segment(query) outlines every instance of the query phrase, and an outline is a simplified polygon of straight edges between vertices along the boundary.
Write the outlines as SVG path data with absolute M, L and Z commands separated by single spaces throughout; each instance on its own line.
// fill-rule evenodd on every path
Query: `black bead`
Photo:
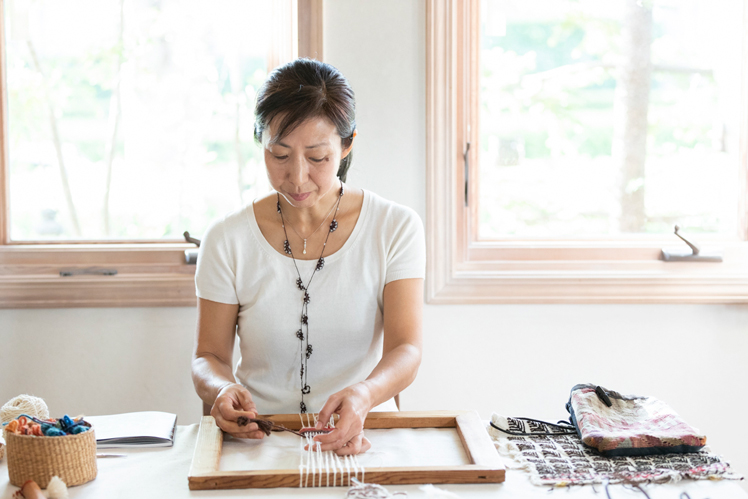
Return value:
M 290 244 L 288 240 L 285 240 L 284 243 L 284 251 L 285 253 L 290 255 L 292 254 L 291 251 Z
M 310 297 L 307 291 L 306 293 L 305 291 L 303 300 L 305 304 L 308 304 L 310 301 Z
M 304 337 L 302 329 L 300 329 L 296 332 L 296 336 L 298 339 L 303 341 Z
M 316 268 L 317 271 L 321 271 L 323 268 L 325 264 L 325 262 L 324 257 L 320 257 L 320 258 L 317 263 Z
M 308 325 L 308 319 L 307 315 L 302 315 L 301 320 L 303 325 Z
M 305 287 L 301 278 L 300 277 L 296 280 L 296 284 L 299 290 L 305 290 Z
M 277 212 L 280 213 L 281 213 L 281 206 L 280 201 L 277 201 Z
M 306 353 L 306 357 L 308 360 L 311 356 L 313 352 L 313 348 L 311 344 L 307 346 Z
M 311 389 L 309 385 L 305 385 L 302 389 L 302 394 L 309 394 L 311 391 Z
M 330 228 L 329 232 L 331 233 L 335 231 L 338 227 L 338 224 L 336 219 L 333 219 L 330 225 Z
M 303 380 L 305 370 L 303 365 L 302 364 L 300 371 L 300 378 Z
M 307 410 L 305 403 L 302 401 L 300 404 L 300 413 L 304 414 L 305 412 L 306 414 Z

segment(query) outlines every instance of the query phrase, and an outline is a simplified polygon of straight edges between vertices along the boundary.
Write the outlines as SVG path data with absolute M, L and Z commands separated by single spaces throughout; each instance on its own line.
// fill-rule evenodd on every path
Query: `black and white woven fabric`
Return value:
M 515 462 L 515 468 L 522 469 L 530 473 L 531 481 L 536 485 L 567 486 L 608 482 L 615 483 L 677 482 L 684 478 L 695 479 L 743 479 L 732 471 L 728 462 L 705 449 L 697 453 L 685 454 L 671 454 L 629 457 L 604 457 L 596 450 L 585 446 L 574 430 L 537 421 L 501 416 L 494 413 L 488 431 L 499 453 Z

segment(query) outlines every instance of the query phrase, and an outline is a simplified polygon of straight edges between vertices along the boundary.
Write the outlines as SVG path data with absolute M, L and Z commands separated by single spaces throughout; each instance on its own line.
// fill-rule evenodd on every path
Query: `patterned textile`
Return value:
M 513 467 L 530 472 L 531 482 L 537 485 L 566 486 L 608 482 L 613 483 L 676 482 L 684 478 L 697 479 L 713 479 L 718 478 L 741 479 L 740 475 L 732 473 L 729 464 L 720 457 L 704 450 L 689 454 L 676 454 L 623 457 L 604 457 L 596 450 L 584 445 L 578 435 L 564 428 L 539 422 L 501 416 L 494 414 L 487 430 L 501 454 L 512 459 L 517 464 Z M 511 435 L 501 431 L 497 427 L 515 434 Z
M 610 457 L 614 456 L 683 453 L 694 453 L 706 445 L 706 437 L 685 422 L 665 403 L 652 397 L 624 396 L 616 392 L 603 389 L 594 385 L 576 385 L 572 390 L 567 407 L 584 443 L 599 450 L 602 454 Z

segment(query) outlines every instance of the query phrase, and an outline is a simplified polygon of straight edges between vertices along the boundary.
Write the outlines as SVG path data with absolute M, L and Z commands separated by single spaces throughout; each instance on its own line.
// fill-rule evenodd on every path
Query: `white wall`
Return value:
M 509 305 L 501 306 L 425 306 L 425 340 L 424 360 L 417 380 L 402 396 L 403 409 L 475 409 L 487 418 L 493 411 L 509 415 L 559 419 L 566 416 L 564 408 L 571 385 L 591 381 L 627 393 L 654 395 L 666 401 L 686 419 L 706 433 L 713 448 L 731 460 L 737 470 L 748 474 L 748 437 L 732 419 L 748 413 L 744 387 L 748 377 L 748 306 L 574 305 Z M 176 411 L 182 424 L 197 422 L 202 409 L 190 381 L 189 362 L 194 332 L 195 310 L 188 308 L 135 309 L 0 310 L 0 403 L 25 391 L 44 397 L 54 413 L 97 414 L 147 409 Z M 395 0 L 372 2 L 326 0 L 326 57 L 350 78 L 357 94 L 359 134 L 350 182 L 412 207 L 425 217 L 424 114 L 425 15 L 423 2 Z

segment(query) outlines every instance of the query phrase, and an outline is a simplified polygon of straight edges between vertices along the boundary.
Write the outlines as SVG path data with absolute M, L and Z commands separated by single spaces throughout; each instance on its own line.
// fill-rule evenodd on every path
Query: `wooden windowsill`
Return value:
M 186 265 L 184 253 L 185 249 L 195 249 L 194 245 L 180 244 L 154 245 L 14 245 L 0 246 L 0 308 L 119 307 L 182 306 L 195 306 L 196 302 L 194 282 L 195 265 Z M 91 268 L 117 269 L 117 275 L 76 275 L 61 278 L 60 271 L 64 269 L 87 269 Z
M 659 258 L 659 248 L 652 247 L 632 248 L 541 248 L 530 251 L 526 248 L 494 249 L 494 255 L 503 256 L 507 259 L 485 260 L 479 251 L 475 260 L 466 259 L 444 260 L 441 254 L 430 260 L 427 284 L 427 301 L 434 304 L 481 303 L 677 303 L 748 303 L 748 243 L 734 243 L 724 247 L 724 262 L 665 262 Z M 584 260 L 564 259 L 574 255 L 583 256 Z M 517 259 L 518 253 L 523 253 L 527 258 Z

